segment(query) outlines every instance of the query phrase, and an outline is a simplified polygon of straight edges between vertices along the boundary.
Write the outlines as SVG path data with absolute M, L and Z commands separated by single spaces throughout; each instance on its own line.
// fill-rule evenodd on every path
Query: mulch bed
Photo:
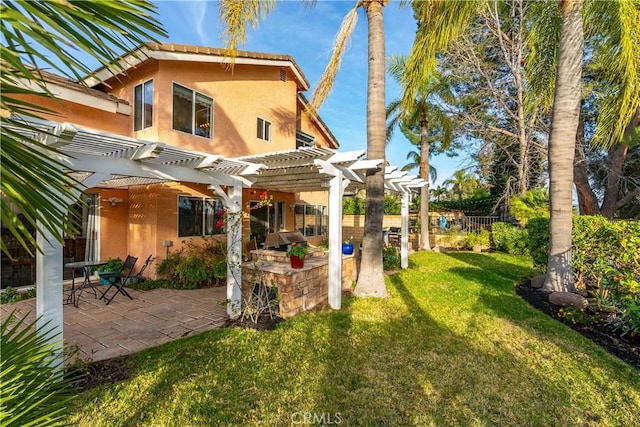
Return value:
M 272 318 L 268 316 L 260 316 L 257 322 L 254 322 L 249 319 L 242 319 L 241 317 L 236 320 L 228 322 L 230 326 L 240 327 L 242 328 L 258 330 L 274 330 L 278 323 L 284 320 L 283 318 L 275 316 Z
M 586 325 L 575 324 L 558 315 L 560 307 L 550 303 L 548 297 L 549 293 L 532 288 L 528 280 L 516 286 L 516 293 L 531 305 L 551 317 L 567 325 L 589 339 L 629 364 L 640 370 L 640 336 L 633 336 L 629 335 L 621 336 L 619 331 L 614 330 L 613 326 L 604 322 L 596 322 Z
M 74 387 L 80 391 L 85 391 L 104 384 L 111 384 L 131 378 L 133 374 L 132 370 L 126 362 L 125 358 L 121 357 L 98 361 L 89 363 L 86 367 L 85 373 Z

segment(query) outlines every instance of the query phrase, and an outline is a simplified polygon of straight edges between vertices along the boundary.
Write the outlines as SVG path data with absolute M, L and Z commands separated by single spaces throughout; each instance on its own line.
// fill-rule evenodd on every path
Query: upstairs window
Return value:
M 267 141 L 271 141 L 271 122 L 261 118 L 257 118 L 257 138 Z
M 153 118 L 153 80 L 147 81 L 134 87 L 134 131 L 139 131 L 151 127 Z
M 183 132 L 210 139 L 212 134 L 212 125 L 213 99 L 205 95 L 174 83 L 173 88 L 173 129 Z

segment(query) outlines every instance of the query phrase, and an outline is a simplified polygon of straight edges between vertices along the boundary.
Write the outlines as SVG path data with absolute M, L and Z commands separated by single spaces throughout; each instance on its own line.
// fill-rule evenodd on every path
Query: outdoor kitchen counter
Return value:
M 310 248 L 311 256 L 307 255 L 304 261 L 304 267 L 300 269 L 294 269 L 290 267 L 290 262 L 284 251 L 260 250 L 251 251 L 253 260 L 243 264 L 242 285 L 243 301 L 250 295 L 256 283 L 262 283 L 268 286 L 277 286 L 280 298 L 279 313 L 282 317 L 291 317 L 298 313 L 324 305 L 328 302 L 328 257 L 321 248 Z M 342 282 L 342 288 L 347 289 L 351 288 L 355 272 L 355 257 L 351 255 L 343 255 Z

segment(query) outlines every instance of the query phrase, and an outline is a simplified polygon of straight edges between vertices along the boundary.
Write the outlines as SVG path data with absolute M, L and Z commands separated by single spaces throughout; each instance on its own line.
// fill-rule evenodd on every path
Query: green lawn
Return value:
M 231 328 L 211 331 L 139 353 L 128 359 L 136 374 L 131 380 L 80 394 L 79 409 L 69 422 L 85 426 L 155 425 L 160 426 L 279 425 L 302 424 L 303 420 L 346 425 L 425 426 L 578 426 L 637 425 L 640 412 L 640 375 L 637 371 L 568 328 L 533 309 L 513 292 L 516 281 L 534 274 L 528 259 L 499 254 L 455 253 L 419 253 L 412 256 L 410 269 L 386 278 L 391 298 L 380 300 L 345 297 L 342 310 L 303 314 L 280 324 L 276 330 L 264 332 Z

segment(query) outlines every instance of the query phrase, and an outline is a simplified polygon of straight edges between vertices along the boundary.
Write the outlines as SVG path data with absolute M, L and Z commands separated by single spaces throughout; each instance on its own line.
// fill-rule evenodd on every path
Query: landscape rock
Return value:
M 552 292 L 549 296 L 549 302 L 557 306 L 565 307 L 568 306 L 572 306 L 580 308 L 584 308 L 589 302 L 583 297 L 581 295 L 569 292 Z
M 546 275 L 539 275 L 532 278 L 531 277 L 531 281 L 530 286 L 535 289 L 540 289 L 543 287 Z

